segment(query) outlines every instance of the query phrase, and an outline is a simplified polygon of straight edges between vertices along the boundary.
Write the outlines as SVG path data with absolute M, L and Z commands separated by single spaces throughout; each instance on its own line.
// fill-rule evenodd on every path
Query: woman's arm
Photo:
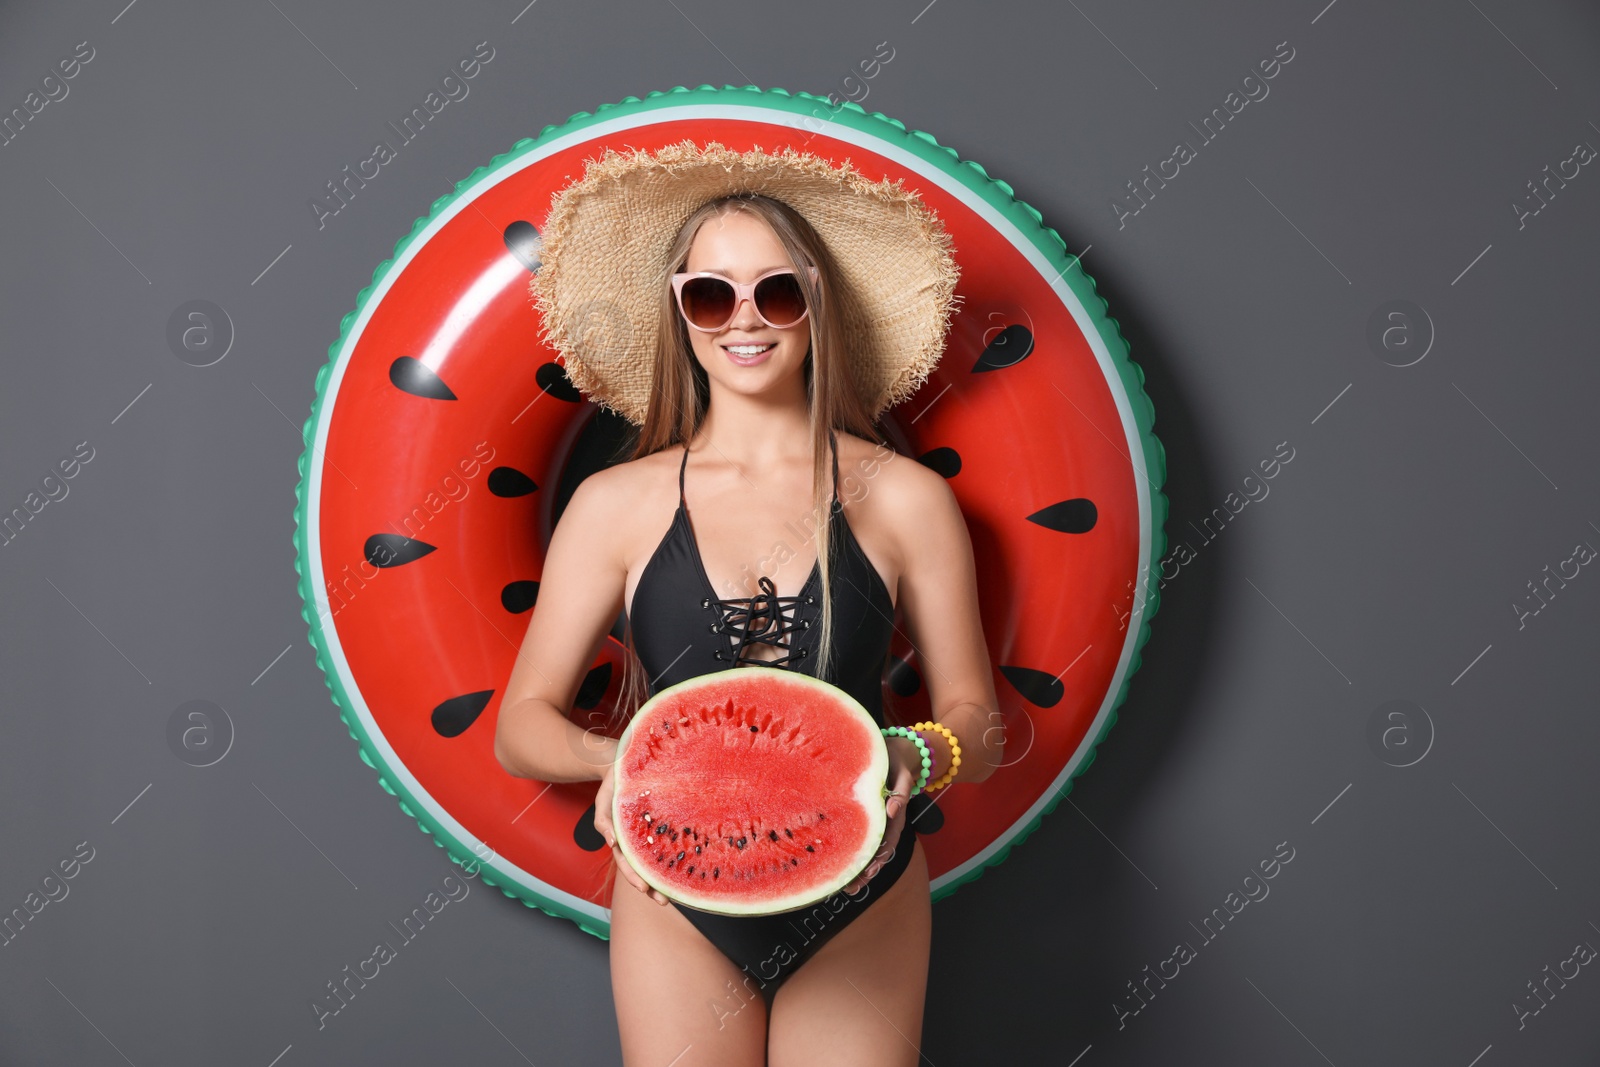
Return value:
M 616 741 L 572 723 L 567 714 L 603 640 L 622 609 L 626 576 L 625 539 L 629 528 L 622 472 L 612 468 L 587 477 L 574 492 L 553 533 L 540 579 L 538 597 L 499 710 L 494 749 L 497 761 L 510 775 L 552 782 L 600 780 L 613 759 Z
M 953 492 L 940 474 L 914 463 L 903 465 L 903 477 L 883 488 L 891 498 L 882 501 L 897 530 L 902 563 L 898 602 L 930 692 L 930 718 L 951 730 L 961 747 L 961 764 L 953 783 L 974 784 L 988 779 L 1003 761 L 1005 733 L 994 688 L 991 662 L 982 630 L 974 555 L 967 526 Z M 942 735 L 923 732 L 940 774 L 950 766 L 949 742 Z

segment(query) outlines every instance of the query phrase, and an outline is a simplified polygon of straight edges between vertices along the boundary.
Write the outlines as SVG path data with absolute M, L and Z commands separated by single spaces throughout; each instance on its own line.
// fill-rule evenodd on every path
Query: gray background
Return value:
M 97 55 L 0 156 L 4 370 L 0 511 L 14 507 L 82 440 L 96 456 L 0 556 L 3 846 L 0 911 L 10 911 L 83 839 L 96 856 L 0 956 L 0 1062 L 7 1064 L 613 1063 L 619 1058 L 604 943 L 477 884 L 319 1033 L 308 1001 L 453 870 L 358 760 L 309 649 L 292 571 L 293 491 L 316 371 L 371 271 L 450 184 L 546 125 L 631 94 L 709 81 L 829 92 L 884 40 L 897 50 L 864 102 L 980 161 L 1084 256 L 1145 371 L 1169 465 L 1170 533 L 1198 550 L 1166 590 L 1122 719 L 1071 796 L 1006 863 L 938 905 L 924 1048 L 929 1064 L 1592 1064 L 1600 1054 L 1600 976 L 1588 966 L 1520 1029 L 1514 1004 L 1584 941 L 1600 947 L 1595 664 L 1600 577 L 1588 566 L 1521 628 L 1512 605 L 1582 540 L 1600 547 L 1595 465 L 1594 260 L 1600 169 L 1591 164 L 1520 230 L 1511 203 L 1581 140 L 1600 147 L 1600 17 L 1589 2 L 1015 3 L 743 4 L 689 0 L 642 4 L 205 3 L 7 4 L 0 16 L 0 111 L 10 111 L 79 40 Z M 320 232 L 306 202 L 481 40 L 497 51 L 470 90 Z M 1287 40 L 1296 57 L 1195 161 L 1120 229 L 1108 203 Z M 196 369 L 168 349 L 166 320 L 191 298 L 223 306 L 238 335 L 224 360 Z M 167 722 L 190 699 L 226 708 L 238 737 L 215 766 L 189 767 L 168 747 Z M 1418 364 L 1393 367 L 1365 339 L 1373 311 L 1398 298 L 1425 308 L 1434 343 Z M 1212 544 L 1189 530 L 1284 440 L 1296 456 Z M 1213 943 L 1194 927 L 1285 840 L 1295 856 Z M 1136 1015 L 1127 986 L 1183 940 L 1198 955 Z M 1407 731 L 1375 746 L 1368 723 L 1387 700 L 1411 702 Z

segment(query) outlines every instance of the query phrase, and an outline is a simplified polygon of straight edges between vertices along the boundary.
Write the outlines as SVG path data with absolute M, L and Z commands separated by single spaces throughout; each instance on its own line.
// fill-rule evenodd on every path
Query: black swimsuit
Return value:
M 820 630 L 820 564 L 816 564 L 798 595 L 780 598 L 770 577 L 759 577 L 760 595 L 732 600 L 718 599 L 706 574 L 686 508 L 683 485 L 688 453 L 687 444 L 680 470 L 680 502 L 672 524 L 645 567 L 636 586 L 630 616 L 637 652 L 651 681 L 650 693 L 699 675 L 744 665 L 798 670 L 814 676 L 816 632 Z M 901 836 L 890 861 L 853 897 L 840 892 L 809 910 L 769 916 L 728 917 L 686 908 L 678 909 L 722 952 L 751 977 L 770 1005 L 778 987 L 825 943 L 893 885 L 909 864 L 915 842 L 912 820 L 924 798 L 918 796 L 907 813 Z M 893 630 L 894 605 L 885 582 L 857 543 L 839 502 L 837 442 L 830 431 L 834 485 L 830 514 L 833 568 L 831 574 L 836 642 L 832 682 L 856 698 L 882 726 L 882 672 Z M 749 657 L 746 651 L 760 643 L 775 646 L 787 654 L 770 661 Z

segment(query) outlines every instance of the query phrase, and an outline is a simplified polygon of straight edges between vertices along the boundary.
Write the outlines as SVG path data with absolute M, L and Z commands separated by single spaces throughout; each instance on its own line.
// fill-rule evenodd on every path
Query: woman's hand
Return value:
M 628 861 L 625 855 L 616 842 L 614 828 L 611 818 L 613 798 L 613 765 L 608 765 L 601 780 L 596 796 L 594 826 L 611 848 L 615 864 L 624 877 L 633 887 L 647 895 L 661 905 L 666 905 L 669 899 L 646 883 Z
M 889 739 L 889 765 L 888 786 L 892 793 L 885 800 L 888 823 L 879 848 L 872 861 L 843 891 L 847 894 L 854 894 L 866 885 L 892 858 L 903 831 L 910 794 L 921 770 L 921 750 L 915 743 L 905 737 L 895 736 Z

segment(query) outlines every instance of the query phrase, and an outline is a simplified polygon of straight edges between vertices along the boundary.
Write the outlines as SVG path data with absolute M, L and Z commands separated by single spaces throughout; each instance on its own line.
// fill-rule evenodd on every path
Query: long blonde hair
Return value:
M 672 294 L 671 275 L 684 269 L 695 236 L 707 220 L 740 210 L 766 222 L 783 248 L 801 283 L 809 312 L 810 348 L 804 369 L 814 461 L 811 514 L 823 516 L 815 526 L 822 612 L 815 676 L 827 680 L 833 665 L 832 540 L 829 430 L 844 430 L 866 439 L 880 439 L 851 372 L 842 326 L 835 311 L 841 276 L 831 253 L 809 222 L 787 203 L 758 194 L 744 193 L 717 197 L 688 216 L 661 265 L 655 284 L 659 297 L 651 399 L 630 458 L 635 460 L 692 440 L 703 423 L 710 401 L 709 380 L 693 354 L 689 334 Z M 626 721 L 644 700 L 650 683 L 636 652 L 630 623 L 624 633 L 624 678 L 614 716 L 617 722 Z M 805 267 L 817 267 L 815 281 Z

